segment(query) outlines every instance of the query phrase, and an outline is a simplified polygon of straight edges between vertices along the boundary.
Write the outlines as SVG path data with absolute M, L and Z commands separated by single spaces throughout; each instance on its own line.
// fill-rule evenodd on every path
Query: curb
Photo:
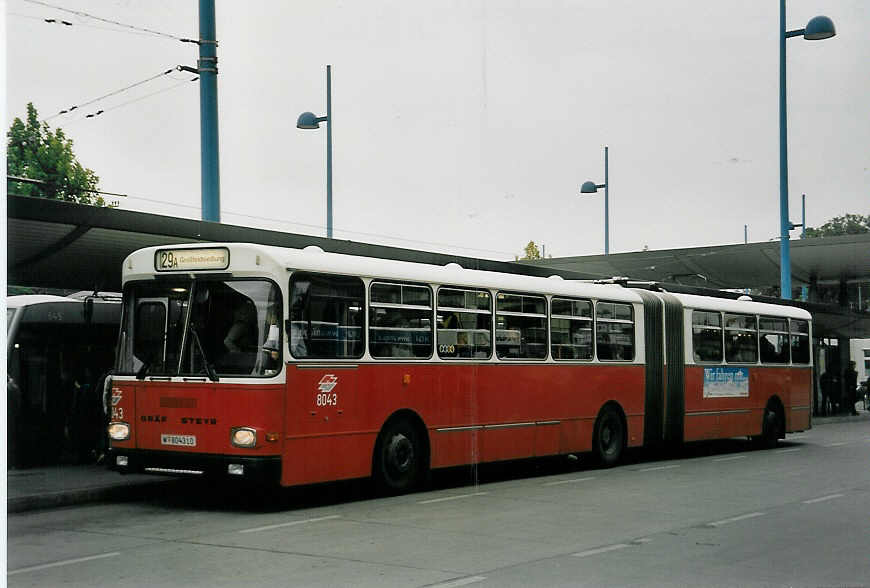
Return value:
M 121 502 L 142 499 L 154 494 L 159 488 L 179 482 L 179 480 L 171 480 L 159 479 L 142 483 L 138 483 L 57 491 L 12 498 L 7 499 L 7 513 L 16 513 L 106 501 Z

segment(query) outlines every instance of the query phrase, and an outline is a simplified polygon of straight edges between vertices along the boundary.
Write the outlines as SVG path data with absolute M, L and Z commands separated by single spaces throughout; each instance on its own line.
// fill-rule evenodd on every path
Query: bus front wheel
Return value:
M 375 480 L 379 490 L 386 493 L 393 494 L 408 492 L 417 486 L 425 470 L 424 457 L 421 442 L 416 428 L 406 419 L 400 418 L 387 423 L 378 437 L 375 452 Z
M 593 439 L 593 451 L 596 462 L 605 467 L 610 467 L 618 463 L 625 447 L 625 425 L 620 413 L 613 405 L 606 405 L 600 413 L 596 421 Z

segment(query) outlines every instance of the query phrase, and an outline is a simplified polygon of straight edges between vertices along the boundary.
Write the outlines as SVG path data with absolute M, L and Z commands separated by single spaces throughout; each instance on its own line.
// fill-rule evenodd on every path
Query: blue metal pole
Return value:
M 326 116 L 327 130 L 327 238 L 333 238 L 333 215 L 332 192 L 332 136 L 333 118 L 331 106 L 331 65 L 327 65 L 327 112 Z
M 779 111 L 780 141 L 780 256 L 781 289 L 780 298 L 785 299 L 791 299 L 790 244 L 789 239 L 790 222 L 788 208 L 787 138 L 786 96 L 786 23 L 785 0 L 780 0 L 780 28 L 779 32 L 780 56 Z
M 202 220 L 220 222 L 219 150 L 218 145 L 217 75 L 215 8 L 214 0 L 199 0 L 199 16 L 200 32 L 198 69 L 200 78 L 201 144 L 201 160 Z
M 605 182 L 604 186 L 605 192 L 605 255 L 609 254 L 609 187 L 608 164 L 608 147 L 605 145 Z

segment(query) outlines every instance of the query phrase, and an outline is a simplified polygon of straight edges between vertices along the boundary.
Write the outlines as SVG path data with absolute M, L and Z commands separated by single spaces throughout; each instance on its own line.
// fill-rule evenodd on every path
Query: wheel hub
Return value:
M 410 440 L 404 434 L 396 434 L 391 439 L 387 447 L 387 461 L 397 472 L 402 473 L 409 471 L 413 462 L 414 454 L 413 446 Z

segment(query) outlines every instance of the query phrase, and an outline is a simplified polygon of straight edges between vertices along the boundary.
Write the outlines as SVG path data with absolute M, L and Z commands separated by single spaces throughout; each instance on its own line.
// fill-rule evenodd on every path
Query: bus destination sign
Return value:
M 155 268 L 157 272 L 168 271 L 211 270 L 223 270 L 229 267 L 229 250 L 225 248 L 203 248 L 201 249 L 160 249 L 155 254 Z

